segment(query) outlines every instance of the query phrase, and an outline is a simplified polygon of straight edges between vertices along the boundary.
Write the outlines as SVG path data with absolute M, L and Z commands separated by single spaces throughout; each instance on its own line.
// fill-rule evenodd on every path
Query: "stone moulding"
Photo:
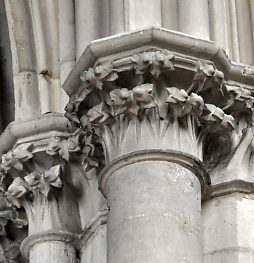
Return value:
M 31 140 L 31 136 L 38 135 L 42 138 L 44 137 L 48 137 L 50 132 L 52 138 L 56 132 L 59 135 L 67 136 L 70 133 L 75 131 L 75 130 L 66 119 L 64 119 L 62 114 L 58 113 L 47 114 L 42 116 L 37 119 L 25 121 L 22 121 L 10 123 L 0 137 L 0 154 L 1 156 L 8 151 L 17 144 L 17 145 L 23 142 Z
M 215 185 L 210 189 L 210 193 L 207 195 L 207 199 L 220 196 L 231 194 L 236 192 L 240 193 L 249 194 L 254 193 L 254 184 L 253 182 L 249 182 L 242 180 L 233 180 L 228 182 Z
M 150 27 L 133 32 L 116 35 L 91 42 L 81 56 L 63 85 L 63 87 L 69 96 L 76 92 L 80 83 L 80 74 L 96 63 L 99 60 L 103 57 L 107 57 L 116 54 L 114 53 L 128 52 L 140 48 L 141 50 L 145 48 L 147 49 L 154 46 L 170 50 L 171 52 L 183 54 L 194 57 L 199 57 L 200 59 L 212 61 L 219 70 L 223 71 L 225 78 L 239 83 L 253 85 L 254 77 L 254 70 L 253 66 L 241 64 L 237 64 L 230 61 L 223 49 L 217 47 L 214 42 L 198 39 L 188 35 L 174 31 L 156 27 Z

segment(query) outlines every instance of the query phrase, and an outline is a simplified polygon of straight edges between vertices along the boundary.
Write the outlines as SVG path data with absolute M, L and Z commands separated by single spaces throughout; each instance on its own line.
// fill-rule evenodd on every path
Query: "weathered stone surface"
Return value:
M 6 53 L 1 55 L 2 67 L 1 77 L 8 71 L 8 80 L 1 82 L 1 122 L 5 126 L 7 120 L 14 119 L 11 106 L 15 107 L 15 119 L 24 121 L 10 124 L 0 138 L 1 169 L 0 176 L 0 262 L 7 262 L 59 262 L 104 263 L 121 262 L 176 262 L 215 263 L 220 262 L 253 263 L 252 213 L 253 197 L 253 87 L 254 83 L 253 54 L 253 1 L 207 0 L 125 0 L 25 1 L 5 0 L 0 3 L 1 44 L 0 53 L 8 47 L 12 54 L 12 63 L 4 60 Z M 68 122 L 63 116 L 54 114 L 40 115 L 52 111 L 62 112 L 67 103 L 65 116 L 73 123 Z M 15 95 L 12 106 L 9 97 L 6 93 Z M 7 35 L 7 22 L 9 32 L 10 44 Z

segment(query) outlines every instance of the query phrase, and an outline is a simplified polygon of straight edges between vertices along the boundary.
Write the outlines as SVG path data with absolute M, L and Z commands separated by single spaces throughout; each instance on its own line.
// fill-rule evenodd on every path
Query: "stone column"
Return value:
M 30 263 L 76 262 L 76 246 L 78 239 L 78 235 L 81 231 L 81 225 L 78 206 L 75 195 L 75 187 L 72 176 L 69 172 L 74 156 L 82 156 L 82 149 L 79 144 L 77 131 L 71 129 L 68 122 L 61 115 L 55 114 L 49 114 L 32 121 L 24 122 L 17 122 L 9 125 L 0 140 L 1 150 L 4 151 L 10 149 L 7 153 L 2 156 L 1 169 L 4 175 L 3 181 L 5 190 L 5 196 L 12 205 L 20 210 L 24 209 L 28 220 L 28 237 L 21 243 L 21 251 L 24 257 L 29 258 Z
M 45 262 L 55 262 L 76 263 L 76 252 L 73 242 L 77 237 L 68 233 L 60 232 L 58 233 L 50 232 L 48 233 L 39 234 L 35 236 L 31 236 L 24 240 L 21 247 L 21 250 L 24 256 L 29 258 L 29 262 L 38 263 Z
M 102 175 L 102 187 L 108 199 L 109 208 L 108 221 L 108 262 L 167 262 L 169 258 L 176 262 L 202 262 L 201 211 L 201 185 L 207 184 L 202 168 L 197 160 L 191 156 L 187 156 L 181 152 L 175 152 L 149 149 L 148 150 L 133 152 L 117 159 L 106 168 Z
M 81 73 L 80 66 L 85 60 L 85 55 L 79 62 L 70 79 L 80 74 L 81 83 L 79 87 L 68 87 L 69 95 L 75 89 L 66 108 L 66 115 L 74 122 L 78 122 L 86 132 L 102 143 L 106 165 L 100 176 L 100 187 L 108 202 L 108 263 L 147 262 L 166 262 L 170 259 L 176 262 L 203 262 L 202 253 L 201 222 L 201 192 L 205 195 L 210 180 L 200 164 L 203 159 L 203 145 L 209 133 L 229 133 L 234 127 L 234 118 L 223 111 L 215 101 L 225 101 L 226 88 L 224 84 L 223 73 L 219 71 L 210 63 L 176 55 L 167 50 L 162 50 L 153 42 L 153 48 L 143 47 L 142 52 L 138 42 L 138 48 L 119 53 L 119 45 L 122 37 L 116 37 L 117 45 L 116 52 L 108 57 L 103 57 L 103 47 L 108 47 L 109 43 L 100 43 L 96 47 L 101 57 L 94 66 Z M 145 40 L 147 31 L 143 31 L 138 40 L 133 36 L 130 42 L 133 47 L 133 42 Z M 110 45 L 114 46 L 114 40 L 110 39 Z

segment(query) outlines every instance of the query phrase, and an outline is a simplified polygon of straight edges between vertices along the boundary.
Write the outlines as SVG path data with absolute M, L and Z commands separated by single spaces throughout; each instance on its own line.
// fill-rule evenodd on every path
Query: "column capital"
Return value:
M 229 60 L 224 51 L 216 47 L 214 43 L 171 31 L 154 27 L 107 38 L 91 43 L 80 58 L 64 84 L 64 88 L 70 97 L 69 102 L 66 107 L 66 117 L 79 126 L 88 134 L 92 135 L 103 146 L 106 165 L 126 154 L 130 154 L 136 151 L 156 149 L 177 151 L 192 155 L 204 162 L 214 185 L 240 180 L 251 182 L 248 168 L 250 164 L 248 160 L 252 155 L 251 144 L 253 133 L 252 129 L 253 121 L 253 106 L 254 102 L 253 91 L 254 79 L 252 66 L 233 63 Z M 236 176 L 227 176 L 224 170 L 232 170 L 236 160 L 241 154 L 243 162 L 238 162 L 240 174 Z M 222 171 L 224 175 L 217 180 L 217 175 Z
M 78 181 L 82 176 L 85 180 L 89 180 L 88 175 L 97 167 L 97 163 L 93 158 L 94 147 L 89 139 L 82 130 L 76 128 L 72 128 L 68 120 L 61 114 L 46 114 L 34 120 L 23 122 L 13 122 L 6 129 L 0 138 L 0 147 L 2 155 L 0 166 L 1 171 L 0 212 L 0 220 L 1 226 L 7 224 L 8 220 L 12 220 L 17 224 L 28 224 L 28 234 L 24 231 L 23 239 L 26 235 L 31 237 L 54 231 L 70 233 L 76 235 L 82 230 L 78 201 L 76 200 L 79 190 L 77 189 L 82 182 Z M 76 215 L 70 219 L 69 213 Z M 24 211 L 23 219 L 19 214 Z

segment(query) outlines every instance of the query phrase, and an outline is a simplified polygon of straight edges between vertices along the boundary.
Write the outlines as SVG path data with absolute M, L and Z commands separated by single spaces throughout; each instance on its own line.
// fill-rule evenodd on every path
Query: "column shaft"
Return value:
M 202 263 L 201 224 L 201 204 L 200 183 L 196 176 L 189 170 L 178 164 L 165 161 L 145 161 L 126 166 L 116 171 L 109 177 L 106 189 L 107 193 L 109 206 L 108 225 L 108 263 L 140 263 L 144 262 L 149 263 L 165 263 L 170 261 L 175 262 Z
M 63 242 L 57 241 L 47 241 L 45 242 L 36 244 L 31 248 L 29 260 L 30 263 L 75 263 L 76 261 L 76 253 L 74 247 L 69 244 Z

